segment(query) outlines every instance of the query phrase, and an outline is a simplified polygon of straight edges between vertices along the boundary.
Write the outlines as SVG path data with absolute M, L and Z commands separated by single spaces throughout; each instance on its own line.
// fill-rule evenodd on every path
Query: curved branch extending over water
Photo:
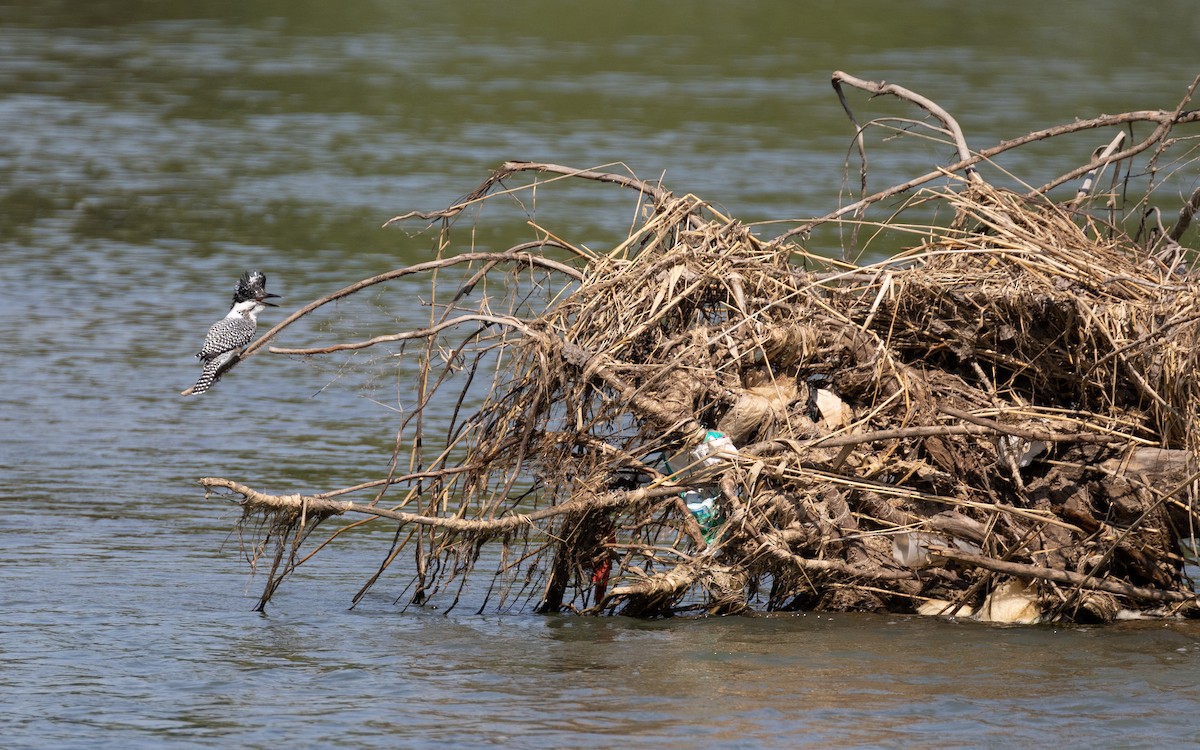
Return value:
M 564 247 L 552 239 L 523 244 L 502 253 L 479 252 L 462 254 L 389 271 L 357 282 L 316 300 L 295 311 L 251 344 L 225 368 L 224 373 L 254 354 L 283 330 L 304 316 L 329 303 L 347 297 L 368 287 L 409 275 L 418 274 L 462 264 L 480 261 L 493 263 L 512 262 L 543 268 L 563 274 L 579 282 L 584 278 L 580 271 L 572 266 L 527 252 L 531 247 Z M 186 396 L 193 394 L 190 388 L 180 394 Z

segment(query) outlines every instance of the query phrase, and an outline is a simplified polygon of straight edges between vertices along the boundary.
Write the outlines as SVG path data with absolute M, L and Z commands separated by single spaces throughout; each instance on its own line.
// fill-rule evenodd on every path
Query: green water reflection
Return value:
M 851 129 L 827 84 L 832 69 L 901 83 L 931 96 L 959 116 L 973 145 L 981 147 L 1040 127 L 1102 112 L 1173 106 L 1195 71 L 1189 61 L 1200 26 L 1187 3 L 1160 3 L 1151 8 L 1111 2 L 1081 4 L 817 3 L 616 2 L 603 4 L 515 3 L 51 2 L 6 6 L 0 120 L 12 137 L 0 142 L 4 234 L 13 235 L 53 216 L 67 217 L 74 237 L 144 244 L 163 238 L 183 239 L 207 254 L 229 241 L 296 252 L 394 247 L 377 229 L 384 219 L 403 211 L 447 204 L 506 158 L 545 160 L 584 166 L 621 162 L 645 178 L 665 174 L 669 186 L 717 201 L 745 220 L 800 219 L 837 206 Z M 1087 158 L 1098 139 L 1091 135 L 1031 148 L 1003 159 L 1001 165 L 1034 185 Z M 873 146 L 872 185 L 881 188 L 949 159 L 948 147 L 911 142 Z M 570 219 L 586 235 L 628 217 L 605 195 L 571 206 Z M 858 99 L 859 114 L 918 114 L 901 102 Z

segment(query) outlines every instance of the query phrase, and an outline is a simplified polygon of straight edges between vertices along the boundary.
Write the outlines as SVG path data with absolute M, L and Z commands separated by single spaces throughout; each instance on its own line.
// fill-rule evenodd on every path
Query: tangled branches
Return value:
M 400 525 L 396 541 L 360 596 L 406 551 L 412 554 L 413 603 L 457 598 L 483 554 L 498 570 L 480 609 L 530 605 L 539 610 L 657 616 L 692 611 L 735 613 L 754 608 L 914 611 L 999 618 L 1014 601 L 1022 619 L 1113 619 L 1122 610 L 1167 614 L 1196 610 L 1183 559 L 1197 518 L 1192 499 L 1200 394 L 1193 377 L 1200 340 L 1200 307 L 1179 244 L 1196 201 L 1186 202 L 1175 227 L 1137 238 L 1087 210 L 1101 169 L 1144 152 L 1165 153 L 1174 127 L 1199 119 L 1182 104 L 1170 111 L 1136 113 L 1075 123 L 1060 133 L 1145 120 L 1156 124 L 1151 136 L 1123 150 L 1117 138 L 1089 164 L 1029 195 L 994 187 L 975 168 L 1016 141 L 974 154 L 950 114 L 910 91 L 835 74 L 835 88 L 850 113 L 843 85 L 908 99 L 935 115 L 959 162 L 766 240 L 699 198 L 612 173 L 522 162 L 508 162 L 476 190 L 444 211 L 407 214 L 388 223 L 423 220 L 438 228 L 438 248 L 453 248 L 452 228 L 475 206 L 564 179 L 599 181 L 637 192 L 642 218 L 623 241 L 601 254 L 541 230 L 534 240 L 501 252 L 461 252 L 361 281 L 303 307 L 249 348 L 242 361 L 265 347 L 291 323 L 333 301 L 400 278 L 465 269 L 451 297 L 431 286 L 428 326 L 324 347 L 270 347 L 271 352 L 303 356 L 400 344 L 418 365 L 417 404 L 400 426 L 386 477 L 311 497 L 265 495 L 230 479 L 208 478 L 202 484 L 235 492 L 249 516 L 273 516 L 277 552 L 262 605 L 300 558 L 298 541 L 325 518 L 350 513 Z M 812 254 L 794 240 L 815 227 L 961 169 L 966 179 L 917 194 L 918 202 L 946 205 L 955 217 L 947 226 L 922 226 L 918 244 L 882 262 L 862 266 Z M 1049 200 L 1047 190 L 1082 175 L 1088 185 L 1065 203 Z M 543 178 L 513 189 L 504 184 L 530 172 Z M 340 498 L 371 493 L 368 503 Z

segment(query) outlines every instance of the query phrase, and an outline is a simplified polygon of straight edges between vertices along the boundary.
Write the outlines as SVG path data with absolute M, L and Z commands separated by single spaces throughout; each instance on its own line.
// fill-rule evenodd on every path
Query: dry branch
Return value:
M 971 160 L 971 153 L 960 125 L 945 109 L 926 97 L 894 84 L 878 83 L 864 80 L 836 70 L 832 77 L 832 84 L 848 114 L 850 110 L 841 87 L 843 83 L 859 88 L 875 95 L 891 95 L 911 101 L 929 112 L 942 121 L 957 150 L 959 160 L 965 162 Z M 965 167 L 966 175 L 974 182 L 982 182 L 982 178 L 972 164 Z
M 270 513 L 281 511 L 293 514 L 331 516 L 352 513 L 398 521 L 402 524 L 410 524 L 472 534 L 493 535 L 582 510 L 604 509 L 639 506 L 650 500 L 677 495 L 681 491 L 678 486 L 655 487 L 625 492 L 614 492 L 599 496 L 593 496 L 523 514 L 516 514 L 494 519 L 468 519 L 418 514 L 314 496 L 294 495 L 276 495 L 259 492 L 237 482 L 222 478 L 206 477 L 197 481 L 207 489 L 221 488 L 230 490 L 242 496 L 240 504 L 252 511 Z
M 1109 155 L 1104 163 L 1117 162 L 1144 152 L 1149 147 L 1160 143 L 1173 126 L 1200 122 L 1200 109 L 1188 111 L 1178 108 L 1174 110 L 1142 110 L 1113 115 L 1104 115 L 1035 131 L 979 151 L 954 163 L 882 190 L 814 219 L 804 222 L 780 236 L 780 241 L 806 234 L 818 226 L 861 211 L 868 206 L 909 191 L 950 174 L 971 169 L 1004 153 L 1031 143 L 1095 129 L 1115 127 L 1142 122 L 1154 122 L 1157 126 L 1150 136 L 1135 146 Z M 1100 160 L 1067 173 L 1033 191 L 1033 195 L 1044 195 L 1050 190 L 1102 166 Z M 1198 81 L 1198 77 L 1189 89 L 1189 96 Z
M 947 560 L 966 564 L 1023 579 L 1050 581 L 1089 590 L 1102 591 L 1135 600 L 1155 602 L 1168 602 L 1200 604 L 1194 591 L 1168 591 L 1131 585 L 1127 583 L 1084 575 L 1070 571 L 1004 561 L 943 547 L 931 547 L 930 551 L 937 556 Z

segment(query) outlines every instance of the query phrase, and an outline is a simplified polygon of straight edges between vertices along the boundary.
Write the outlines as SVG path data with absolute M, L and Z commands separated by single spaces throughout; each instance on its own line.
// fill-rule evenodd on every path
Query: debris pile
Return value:
M 434 221 L 443 257 L 362 281 L 301 309 L 245 352 L 243 361 L 294 321 L 329 302 L 396 279 L 457 267 L 465 281 L 448 293 L 431 284 L 429 327 L 321 349 L 270 348 L 289 355 L 318 355 L 346 348 L 405 345 L 405 358 L 421 363 L 414 409 L 401 426 L 385 478 L 315 496 L 272 496 L 225 478 L 201 479 L 205 487 L 231 489 L 267 538 L 254 554 L 275 552 L 262 607 L 298 560 L 302 543 L 330 516 L 359 513 L 401 526 L 394 546 L 359 596 L 398 558 L 412 583 L 408 601 L 453 606 L 481 558 L 493 579 L 479 608 L 654 616 L 775 610 L 860 610 L 955 615 L 1007 621 L 1109 621 L 1124 615 L 1196 614 L 1198 601 L 1185 569 L 1196 527 L 1195 491 L 1199 404 L 1200 304 L 1179 243 L 1200 193 L 1185 205 L 1174 227 L 1135 238 L 1081 195 L 1067 202 L 992 186 L 974 170 L 986 154 L 967 151 L 947 114 L 908 92 L 836 74 L 834 82 L 912 99 L 941 120 L 959 148 L 961 180 L 918 191 L 914 200 L 949 208 L 946 226 L 909 227 L 911 247 L 882 262 L 858 264 L 811 252 L 801 244 L 806 231 L 901 191 L 884 191 L 770 241 L 693 195 L 680 196 L 624 175 L 521 162 L 507 163 L 476 191 L 445 211 L 397 218 Z M 477 205 L 512 195 L 500 182 L 527 173 L 618 184 L 638 192 L 642 219 L 618 246 L 595 252 L 547 232 L 504 252 L 455 251 L 453 225 Z M 1154 139 L 1133 154 L 1109 148 L 1076 176 L 1093 181 L 1103 167 L 1151 148 L 1158 159 L 1171 127 L 1199 120 L 1181 106 L 1172 112 L 1137 113 L 1159 124 Z M 424 408 L 437 400 L 455 405 L 450 423 L 433 425 Z

